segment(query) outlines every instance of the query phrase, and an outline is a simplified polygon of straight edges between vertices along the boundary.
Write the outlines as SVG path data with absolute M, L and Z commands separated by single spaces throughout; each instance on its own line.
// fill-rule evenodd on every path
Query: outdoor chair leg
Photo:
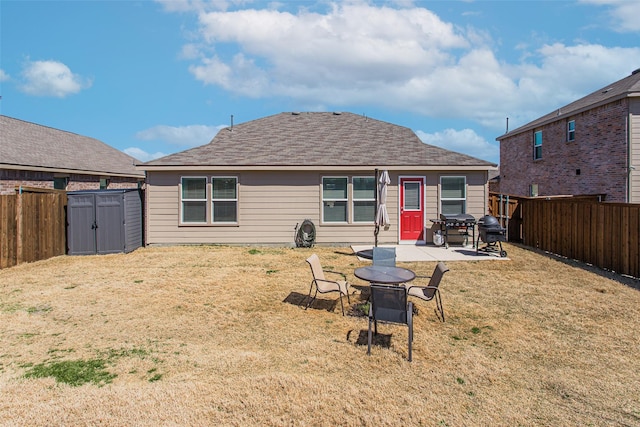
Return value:
M 312 282 L 309 293 L 308 298 L 310 298 L 307 303 L 305 309 L 306 310 L 307 310 L 315 299 L 317 295 L 317 289 L 313 297 L 311 297 L 311 295 L 313 288 L 313 282 Z
M 343 301 L 342 297 L 342 293 L 340 293 L 340 298 L 342 313 L 343 317 L 345 315 Z
M 409 309 L 407 315 L 407 322 L 409 331 L 408 332 L 408 361 L 411 362 L 412 360 L 412 352 L 413 330 L 413 305 L 410 301 L 409 304 Z
M 441 316 L 443 322 L 445 322 L 445 317 L 442 302 L 441 296 L 439 290 L 437 290 L 435 295 L 436 297 L 436 306 Z
M 369 318 L 368 337 L 368 347 L 367 354 L 370 355 L 371 353 L 372 334 L 371 326 L 372 320 L 373 319 Z

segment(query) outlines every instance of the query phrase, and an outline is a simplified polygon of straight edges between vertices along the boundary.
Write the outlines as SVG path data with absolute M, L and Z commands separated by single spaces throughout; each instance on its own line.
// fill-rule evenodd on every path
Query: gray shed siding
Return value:
M 96 190 L 92 191 L 72 192 L 68 193 L 67 221 L 68 251 L 69 255 L 104 254 L 111 253 L 130 252 L 141 246 L 143 242 L 142 200 L 140 190 Z
M 374 176 L 374 172 L 345 170 L 328 172 L 314 171 L 242 171 L 235 173 L 229 171 L 165 172 L 148 171 L 146 198 L 147 209 L 146 244 L 254 244 L 293 245 L 295 226 L 305 219 L 311 219 L 316 226 L 316 244 L 352 244 L 373 242 L 373 223 L 326 224 L 321 222 L 321 187 L 322 177 L 347 176 L 351 187 L 351 177 Z M 236 176 L 238 180 L 238 223 L 231 225 L 190 225 L 180 224 L 180 179 L 189 176 L 208 177 L 208 203 L 210 203 L 210 176 Z M 479 218 L 486 213 L 488 193 L 486 171 L 461 172 L 457 171 L 390 171 L 391 182 L 387 203 L 391 225 L 387 230 L 380 230 L 379 243 L 397 243 L 399 238 L 398 221 L 398 184 L 400 176 L 426 176 L 425 228 L 431 228 L 430 218 L 436 218 L 439 214 L 439 184 L 441 175 L 467 177 L 467 212 Z M 426 235 L 431 240 L 431 232 Z

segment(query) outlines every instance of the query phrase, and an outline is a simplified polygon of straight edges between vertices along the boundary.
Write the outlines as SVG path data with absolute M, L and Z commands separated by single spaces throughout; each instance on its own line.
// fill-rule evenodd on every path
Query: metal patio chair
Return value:
M 377 321 L 382 322 L 404 324 L 408 325 L 408 362 L 412 361 L 413 321 L 413 304 L 407 300 L 407 294 L 405 288 L 400 286 L 376 284 L 372 283 L 370 286 L 371 292 L 369 315 L 368 338 L 368 349 L 367 354 L 371 355 L 372 333 L 372 323 L 377 336 Z
M 395 267 L 396 263 L 396 248 L 380 247 L 374 247 L 372 251 L 373 266 L 386 266 Z
M 407 294 L 410 296 L 416 297 L 426 301 L 434 299 L 436 300 L 436 314 L 444 323 L 445 319 L 444 312 L 439 287 L 439 285 L 445 273 L 449 271 L 449 269 L 443 262 L 439 262 L 436 266 L 427 286 L 410 285 L 408 284 L 405 285 Z
M 305 261 L 310 265 L 313 277 L 310 287 L 309 296 L 309 300 L 305 308 L 305 311 L 309 307 L 316 298 L 318 292 L 322 293 L 339 292 L 342 311 L 344 317 L 344 308 L 342 296 L 346 295 L 350 305 L 350 299 L 348 291 L 349 285 L 344 274 L 339 272 L 328 270 L 323 270 L 317 254 L 313 254 Z M 325 273 L 330 273 L 341 276 L 344 280 L 330 280 L 325 277 Z M 315 292 L 312 298 L 311 294 L 315 286 Z

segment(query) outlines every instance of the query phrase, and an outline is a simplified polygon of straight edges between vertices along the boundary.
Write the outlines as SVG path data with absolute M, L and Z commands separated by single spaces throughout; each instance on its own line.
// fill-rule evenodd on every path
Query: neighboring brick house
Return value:
M 136 188 L 144 181 L 144 173 L 135 168 L 136 159 L 96 139 L 0 115 L 0 194 L 13 194 L 18 186 L 68 190 Z
M 640 203 L 640 68 L 629 76 L 605 87 L 497 138 L 500 143 L 500 168 L 499 191 L 504 194 L 529 196 L 605 194 L 605 201 Z

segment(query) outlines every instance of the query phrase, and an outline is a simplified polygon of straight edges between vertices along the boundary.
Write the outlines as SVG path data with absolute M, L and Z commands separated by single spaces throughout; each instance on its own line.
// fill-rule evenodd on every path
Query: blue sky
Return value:
M 507 116 L 510 130 L 624 77 L 640 66 L 640 0 L 530 1 L 259 1 L 239 0 L 49 1 L 0 0 L 0 114 L 96 138 L 143 161 L 208 143 L 221 127 L 228 126 L 232 114 L 235 124 L 286 111 L 347 111 L 412 128 L 424 142 L 499 163 L 499 148 L 495 138 L 505 133 Z

